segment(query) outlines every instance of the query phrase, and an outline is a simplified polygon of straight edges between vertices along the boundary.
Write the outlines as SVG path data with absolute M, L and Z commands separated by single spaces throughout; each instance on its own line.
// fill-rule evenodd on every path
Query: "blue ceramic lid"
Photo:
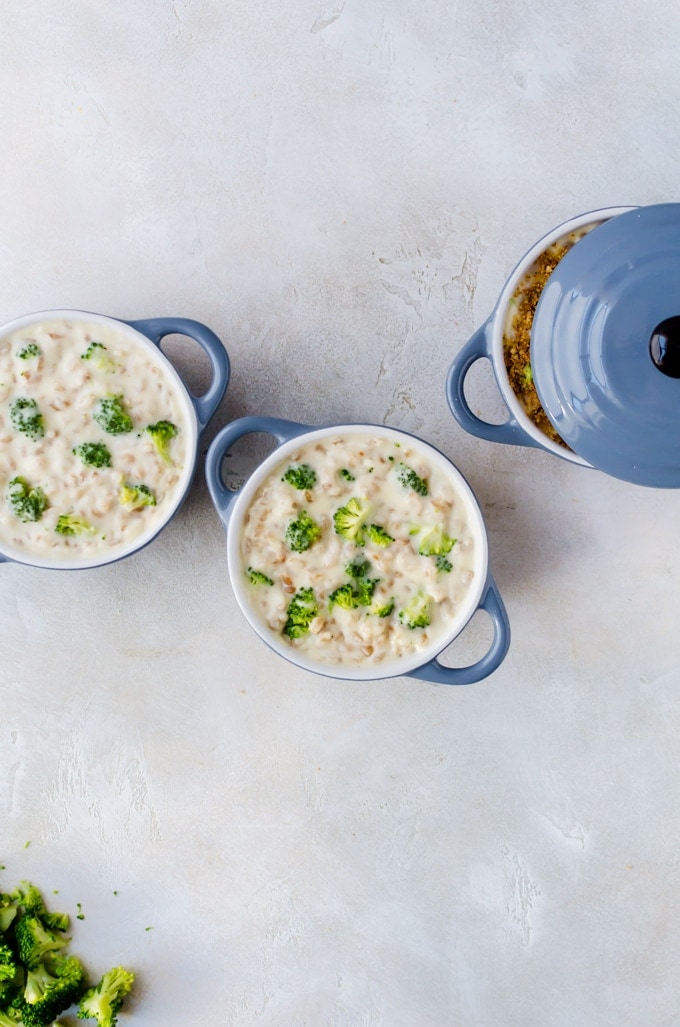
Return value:
M 668 488 L 680 487 L 680 203 L 641 207 L 619 215 L 592 230 L 565 254 L 551 275 L 539 300 L 532 326 L 531 357 L 534 380 L 543 407 L 563 440 L 584 460 L 615 477 L 643 485 Z

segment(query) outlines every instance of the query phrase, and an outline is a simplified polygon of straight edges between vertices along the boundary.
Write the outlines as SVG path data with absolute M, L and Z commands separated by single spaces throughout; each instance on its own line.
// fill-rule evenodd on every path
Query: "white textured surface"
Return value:
M 284 664 L 253 637 L 237 611 L 226 580 L 224 538 L 200 474 L 182 513 L 148 550 L 102 571 L 69 574 L 0 566 L 0 840 L 5 887 L 26 876 L 86 915 L 73 940 L 94 971 L 123 960 L 140 973 L 132 1025 L 331 1027 L 657 1027 L 680 1023 L 680 873 L 677 775 L 680 756 L 680 496 L 636 489 L 533 452 L 491 446 L 465 436 L 447 412 L 443 381 L 453 354 L 489 312 L 510 268 L 538 236 L 570 215 L 598 206 L 676 200 L 680 159 L 680 8 L 671 0 L 650 4 L 537 0 L 290 0 L 286 3 L 36 0 L 3 8 L 0 72 L 2 148 L 0 322 L 32 310 L 68 305 L 128 318 L 178 313 L 204 321 L 222 336 L 234 364 L 231 387 L 206 439 L 232 417 L 255 411 L 317 423 L 367 419 L 414 431 L 444 450 L 470 479 L 487 517 L 493 567 L 514 627 L 513 645 L 504 666 L 485 683 L 454 691 L 404 679 L 358 685 L 312 677 Z M 204 382 L 205 369 L 191 347 L 170 347 L 190 382 Z M 501 412 L 487 375 L 476 382 L 480 407 Z M 475 623 L 459 648 L 469 657 L 489 638 Z M 243 470 L 258 450 L 245 446 L 232 459 Z

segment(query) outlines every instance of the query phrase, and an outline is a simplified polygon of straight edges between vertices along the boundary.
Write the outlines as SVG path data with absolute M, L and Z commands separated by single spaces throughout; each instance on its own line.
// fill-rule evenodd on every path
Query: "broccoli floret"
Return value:
M 96 528 L 85 519 L 75 514 L 60 514 L 55 527 L 55 532 L 65 536 L 78 536 L 96 533 Z
M 329 596 L 328 604 L 330 610 L 336 605 L 345 609 L 354 609 L 356 605 L 354 598 L 354 589 L 351 583 L 345 583 L 333 591 Z
M 355 592 L 356 606 L 368 606 L 371 604 L 374 591 L 380 579 L 362 579 L 356 582 Z
M 24 1027 L 49 1027 L 58 1016 L 81 997 L 85 978 L 83 966 L 74 955 L 51 961 L 49 969 L 43 963 L 28 971 L 24 993 L 25 1004 L 22 1009 L 22 1016 Z
M 177 436 L 178 432 L 176 425 L 169 421 L 165 420 L 161 420 L 153 424 L 149 425 L 145 428 L 146 433 L 151 437 L 158 453 L 165 463 L 172 464 L 172 460 L 169 453 L 169 445 L 171 440 Z
M 9 481 L 6 494 L 8 503 L 14 514 L 23 522 L 36 522 L 40 520 L 44 512 L 49 506 L 48 498 L 40 487 L 32 487 L 25 478 L 18 476 Z
M 293 596 L 287 609 L 287 619 L 282 630 L 284 635 L 292 639 L 298 638 L 307 632 L 312 621 L 318 614 L 318 604 L 312 588 L 300 588 Z
M 85 442 L 73 448 L 73 453 L 81 458 L 84 464 L 96 468 L 110 467 L 112 462 L 111 454 L 108 448 L 104 443 L 98 442 Z
M 302 510 L 295 519 L 288 524 L 285 534 L 285 539 L 292 551 L 301 552 L 308 550 L 321 536 L 322 532 L 321 528 L 309 515 L 306 511 Z
M 111 372 L 117 369 L 118 365 L 107 353 L 107 348 L 104 344 L 94 341 L 89 344 L 87 348 L 81 356 L 81 359 L 91 361 L 100 370 L 107 372 Z
M 18 974 L 19 968 L 12 950 L 7 944 L 0 943 L 0 987 L 14 981 Z
M 12 898 L 23 907 L 24 912 L 37 916 L 48 929 L 66 932 L 69 927 L 69 916 L 65 913 L 48 911 L 41 893 L 37 887 L 30 882 L 24 880 L 14 891 Z
M 19 956 L 24 965 L 30 968 L 36 967 L 46 959 L 53 956 L 66 946 L 68 939 L 63 936 L 58 936 L 51 930 L 46 927 L 38 916 L 32 913 L 25 913 L 17 920 L 15 928 L 15 937 Z
M 69 918 L 65 913 L 49 913 L 39 890 L 29 882 L 22 882 L 11 894 L 0 893 L 0 910 L 21 910 L 15 925 L 10 920 L 3 924 L 0 939 L 0 1027 L 51 1027 L 63 1012 L 79 1002 L 78 1017 L 96 1019 L 100 1027 L 115 1027 L 117 1014 L 134 981 L 134 973 L 118 967 L 106 974 L 95 988 L 87 990 L 84 969 L 79 959 L 67 954 L 66 947 L 70 939 L 64 936 L 58 937 L 49 929 L 48 924 L 61 931 L 67 930 Z
M 290 466 L 281 478 L 286 482 L 298 490 L 308 490 L 313 488 L 317 480 L 317 475 L 314 469 L 307 464 L 303 464 L 296 466 Z
M 22 1017 L 22 1013 L 25 1007 L 25 1003 L 20 990 L 18 995 L 13 993 L 5 999 L 2 999 L 3 1005 L 0 1011 L 0 1027 L 25 1027 L 25 1023 Z
M 361 606 L 368 606 L 372 601 L 373 594 L 380 579 L 369 579 L 364 578 L 345 584 L 334 590 L 329 596 L 329 609 L 336 605 L 346 609 L 355 609 Z
M 28 360 L 28 359 L 41 356 L 42 352 L 38 345 L 34 342 L 29 342 L 23 349 L 18 352 L 18 357 L 23 360 Z
M 345 468 L 341 468 L 338 473 L 339 473 L 341 477 L 348 481 L 354 481 L 355 477 L 349 470 Z
M 13 896 L 2 893 L 0 896 L 0 934 L 4 934 L 9 928 L 16 916 L 18 911 L 18 905 Z
M 436 556 L 445 555 L 449 553 L 455 544 L 457 540 L 447 535 L 439 525 L 426 529 L 418 550 L 419 554 L 425 556 Z
M 133 484 L 123 482 L 119 490 L 119 499 L 122 504 L 135 510 L 139 510 L 145 507 L 155 506 L 157 501 L 155 496 L 151 489 L 145 483 Z
M 351 497 L 345 505 L 337 509 L 333 515 L 334 528 L 336 533 L 348 541 L 352 541 L 359 545 L 364 545 L 362 528 L 370 511 L 368 505 L 355 497 Z
M 34 399 L 25 397 L 18 397 L 10 404 L 10 418 L 15 429 L 30 438 L 36 440 L 43 437 L 45 432 L 43 416 L 38 407 L 37 403 Z
M 394 599 L 392 597 L 386 604 L 379 606 L 373 608 L 370 612 L 375 615 L 381 618 L 385 618 L 391 614 L 394 609 L 395 603 Z
M 345 568 L 345 571 L 348 576 L 352 578 L 361 578 L 366 576 L 371 568 L 370 560 L 357 558 L 352 562 L 348 563 Z
M 442 573 L 449 573 L 452 569 L 452 563 L 444 556 L 440 555 L 435 558 L 435 563 L 437 572 Z
M 412 597 L 404 608 L 399 613 L 399 618 L 409 629 L 425 628 L 431 623 L 430 610 L 430 597 L 421 590 Z
M 352 541 L 359 546 L 364 546 L 367 540 L 371 541 L 380 546 L 385 546 L 395 541 L 381 525 L 365 523 L 372 509 L 368 503 L 352 496 L 345 505 L 334 512 L 333 519 L 336 533 L 348 541 Z
M 375 524 L 371 524 L 366 526 L 364 534 L 367 539 L 377 545 L 384 547 L 395 541 L 394 539 L 381 525 Z
M 396 472 L 397 478 L 404 488 L 410 489 L 422 496 L 428 495 L 428 486 L 426 481 L 407 465 L 403 463 L 399 463 L 396 468 Z
M 94 419 L 106 433 L 115 435 L 128 433 L 132 431 L 134 426 L 132 419 L 124 408 L 122 395 L 109 395 L 100 399 L 93 413 Z
M 81 359 L 89 360 L 96 356 L 99 351 L 106 351 L 106 345 L 96 341 L 92 341 L 81 355 Z
M 84 994 L 80 1001 L 78 1009 L 78 1017 L 82 1019 L 96 1019 L 98 1027 L 115 1027 L 117 1020 L 117 1015 L 121 1008 L 124 1000 L 131 990 L 135 979 L 134 973 L 122 967 L 116 967 L 104 974 L 99 983 Z
M 248 567 L 246 574 L 250 583 L 254 585 L 263 585 L 272 586 L 274 585 L 274 581 L 262 572 L 251 567 Z

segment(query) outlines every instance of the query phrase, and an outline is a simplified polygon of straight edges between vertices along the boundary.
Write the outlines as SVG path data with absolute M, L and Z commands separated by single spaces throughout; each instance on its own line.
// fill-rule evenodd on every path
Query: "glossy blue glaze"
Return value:
M 230 375 L 230 363 L 228 355 L 222 343 L 212 330 L 200 322 L 186 318 L 170 317 L 128 321 L 78 310 L 62 312 L 69 315 L 105 317 L 107 321 L 127 326 L 143 335 L 159 348 L 163 338 L 171 334 L 185 335 L 198 343 L 208 355 L 212 366 L 211 384 L 201 397 L 194 397 L 185 386 L 187 395 L 196 413 L 198 439 L 203 432 L 225 394 Z M 102 565 L 115 562 L 141 550 L 151 543 L 175 515 L 185 499 L 195 471 L 198 454 L 197 449 L 191 454 L 192 468 L 187 486 L 172 514 L 160 525 L 153 536 L 128 553 L 103 561 Z M 50 563 L 43 566 L 53 570 L 68 571 L 83 569 L 66 564 Z M 0 563 L 17 561 L 0 552 Z M 44 312 L 35 314 L 35 320 L 54 312 Z M 163 353 L 164 359 L 171 363 Z
M 263 416 L 251 416 L 236 420 L 221 430 L 212 442 L 207 455 L 205 469 L 206 480 L 212 500 L 227 532 L 234 504 L 241 491 L 225 487 L 222 475 L 222 463 L 232 446 L 244 436 L 255 433 L 264 433 L 275 437 L 279 445 L 318 429 L 295 422 Z M 459 668 L 445 666 L 435 658 L 420 667 L 410 671 L 406 675 L 444 685 L 465 685 L 477 682 L 493 673 L 501 664 L 509 649 L 511 635 L 508 615 L 494 580 L 489 570 L 478 608 L 488 612 L 494 626 L 494 636 L 488 652 L 473 665 Z M 295 655 L 276 651 L 295 665 Z M 366 429 L 375 429 L 381 426 L 366 425 Z M 266 634 L 261 633 L 263 641 L 268 642 Z M 393 676 L 401 676 L 398 670 Z
M 650 340 L 659 323 L 680 314 L 680 204 L 663 204 L 631 210 L 598 226 L 565 255 L 553 272 L 538 303 L 532 329 L 531 357 L 535 386 L 548 416 L 565 442 L 586 461 L 614 476 L 644 486 L 680 488 L 680 379 L 664 375 L 651 359 Z
M 198 343 L 209 357 L 212 367 L 212 379 L 208 389 L 201 398 L 188 393 L 196 412 L 199 435 L 202 433 L 224 396 L 230 377 L 230 364 L 228 355 L 222 343 L 215 333 L 205 325 L 192 319 L 173 317 L 165 317 L 123 322 L 148 338 L 160 349 L 160 344 L 163 338 L 172 334 L 185 335 Z
M 422 667 L 411 672 L 412 676 L 438 684 L 453 685 L 464 685 L 477 682 L 490 675 L 500 664 L 508 652 L 510 641 L 510 626 L 506 610 L 492 576 L 489 572 L 484 592 L 478 608 L 486 611 L 491 618 L 494 629 L 494 635 L 490 648 L 480 660 L 467 667 L 455 668 L 444 666 L 436 658 Z
M 539 443 L 531 437 L 512 415 L 502 424 L 494 424 L 484 420 L 472 412 L 465 395 L 465 380 L 472 366 L 480 359 L 487 359 L 491 362 L 499 389 L 501 384 L 496 373 L 496 366 L 492 350 L 492 336 L 493 322 L 496 315 L 495 310 L 490 318 L 476 331 L 455 357 L 450 367 L 446 382 L 446 393 L 449 406 L 458 423 L 471 434 L 487 441 L 522 446 L 539 447 Z
M 309 426 L 271 417 L 253 415 L 234 421 L 221 430 L 213 441 L 206 456 L 205 475 L 210 494 L 217 511 L 226 528 L 233 503 L 239 495 L 238 490 L 226 488 L 221 473 L 222 461 L 236 441 L 247 435 L 260 433 L 272 435 L 280 445 L 297 436 L 314 429 Z

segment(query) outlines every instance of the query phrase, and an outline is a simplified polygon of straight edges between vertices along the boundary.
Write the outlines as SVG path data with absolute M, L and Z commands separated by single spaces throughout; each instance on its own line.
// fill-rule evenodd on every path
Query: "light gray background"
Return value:
M 485 683 L 456 691 L 403 679 L 355 685 L 308 675 L 277 659 L 247 628 L 228 587 L 223 533 L 200 472 L 183 511 L 145 552 L 103 570 L 68 574 L 4 564 L 0 579 L 0 887 L 29 876 L 71 912 L 82 903 L 72 942 L 94 973 L 122 961 L 140 974 L 129 1023 L 145 1027 L 379 1027 L 656 1027 L 680 1023 L 680 848 L 678 844 L 680 496 L 632 487 L 535 452 L 495 446 L 466 437 L 448 412 L 443 385 L 451 358 L 491 309 L 509 271 L 534 240 L 565 218 L 595 207 L 677 200 L 680 159 L 680 10 L 673 0 L 514 0 L 274 0 L 260 5 L 234 0 L 37 0 L 3 5 L 1 42 L 0 322 L 33 310 L 70 305 L 126 318 L 174 314 L 202 319 L 222 337 L 233 362 L 232 383 L 204 442 L 236 415 L 266 413 L 310 422 L 368 420 L 414 431 L 446 452 L 470 480 L 486 515 L 494 571 L 512 620 L 513 642 L 506 664 Z M 205 386 L 205 362 L 192 344 L 170 343 L 168 350 L 192 387 Z M 491 376 L 480 369 L 470 384 L 477 407 L 503 417 Z M 490 633 L 480 615 L 456 647 L 459 660 L 482 652 Z M 244 476 L 263 447 L 241 445 L 228 473 Z

